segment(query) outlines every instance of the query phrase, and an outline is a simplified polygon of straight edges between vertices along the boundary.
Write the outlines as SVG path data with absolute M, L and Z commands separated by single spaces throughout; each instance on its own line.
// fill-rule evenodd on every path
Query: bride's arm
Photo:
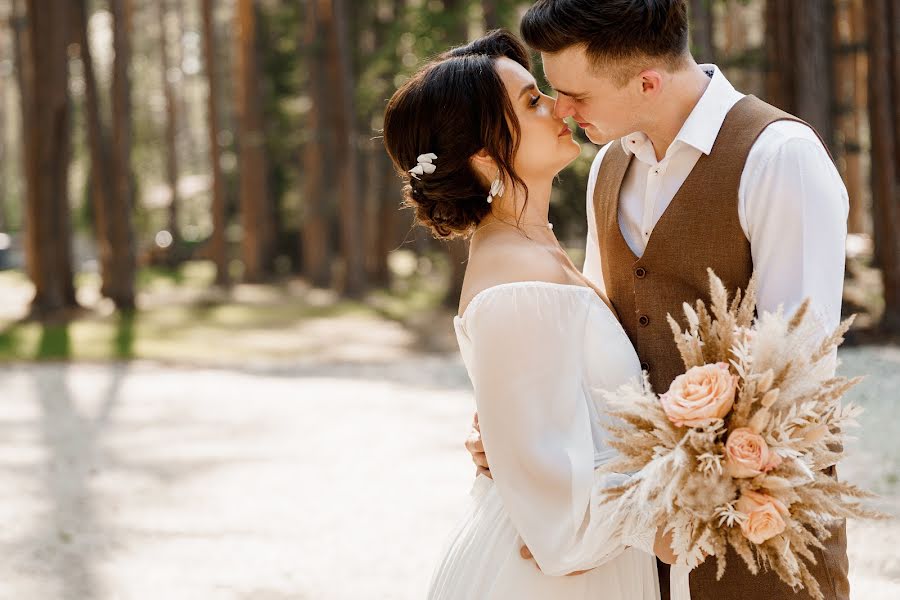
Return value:
M 583 345 L 588 313 L 593 307 L 571 290 L 559 289 L 553 293 L 543 288 L 509 288 L 486 297 L 477 310 L 468 316 L 467 327 L 472 343 L 471 367 L 483 442 L 494 480 L 510 518 L 543 572 L 557 576 L 597 566 L 617 556 L 627 546 L 636 546 L 652 553 L 655 530 L 623 531 L 622 506 L 600 503 L 603 488 L 624 482 L 625 475 L 595 475 L 593 442 L 583 378 Z

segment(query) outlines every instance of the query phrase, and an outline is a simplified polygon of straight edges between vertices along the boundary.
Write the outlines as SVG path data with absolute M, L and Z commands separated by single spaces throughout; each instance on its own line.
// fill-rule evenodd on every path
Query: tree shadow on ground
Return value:
M 75 321 L 50 321 L 44 322 L 33 319 L 22 319 L 9 324 L 0 330 L 0 361 L 7 359 L 27 359 L 39 361 L 65 361 L 76 358 L 71 329 Z M 134 310 L 118 312 L 114 317 L 114 332 L 109 341 L 110 347 L 109 355 L 119 360 L 130 360 L 134 358 L 135 330 L 138 319 L 138 312 Z

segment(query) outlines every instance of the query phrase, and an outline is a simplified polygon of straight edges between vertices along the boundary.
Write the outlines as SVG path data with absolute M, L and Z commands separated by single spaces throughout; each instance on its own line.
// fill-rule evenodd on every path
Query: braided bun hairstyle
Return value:
M 403 84 L 390 99 L 384 117 L 384 144 L 397 171 L 404 180 L 403 204 L 414 209 L 416 221 L 431 230 L 436 239 L 449 239 L 468 236 L 491 209 L 486 200 L 490 185 L 482 180 L 470 164 L 470 157 L 483 149 L 494 159 L 504 179 L 527 192 L 525 184 L 512 168 L 521 130 L 511 102 L 494 64 L 498 58 L 507 57 L 530 70 L 530 60 L 526 49 L 514 35 L 504 30 L 496 30 L 468 44 L 448 51 L 424 67 Z M 408 171 L 418 165 L 418 156 L 430 153 L 436 154 L 434 172 L 414 177 Z

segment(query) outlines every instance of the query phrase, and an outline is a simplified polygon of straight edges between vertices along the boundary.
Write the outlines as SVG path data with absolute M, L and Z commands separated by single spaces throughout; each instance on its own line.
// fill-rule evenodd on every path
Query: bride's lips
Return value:
M 583 128 L 581 129 L 587 129 L 589 126 L 590 128 L 590 123 L 588 123 L 578 122 L 579 127 Z
M 571 134 L 571 130 L 570 130 L 569 126 L 564 124 L 558 135 L 558 137 L 560 137 Z

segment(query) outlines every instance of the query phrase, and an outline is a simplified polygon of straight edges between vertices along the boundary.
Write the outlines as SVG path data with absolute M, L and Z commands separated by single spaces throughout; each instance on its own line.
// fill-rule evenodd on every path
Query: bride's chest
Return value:
M 591 388 L 598 388 L 613 390 L 632 379 L 641 376 L 640 362 L 633 346 L 624 330 L 606 306 L 598 304 L 585 321 L 584 344 L 583 354 L 585 379 Z

